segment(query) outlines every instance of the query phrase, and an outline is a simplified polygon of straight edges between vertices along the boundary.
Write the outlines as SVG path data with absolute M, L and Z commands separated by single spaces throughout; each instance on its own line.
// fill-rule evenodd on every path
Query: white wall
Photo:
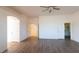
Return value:
M 5 13 L 4 14 L 3 10 L 0 9 L 0 52 L 3 52 L 7 47 L 7 24 L 6 26 L 7 22 L 7 21 Z
M 21 41 L 27 38 L 27 23 L 28 17 L 23 15 L 24 14 L 19 13 L 12 9 L 5 7 L 0 7 L 0 52 L 2 52 L 7 49 L 7 16 L 12 16 L 17 17 L 20 21 L 20 41 Z
M 69 15 L 67 16 L 67 15 L 52 15 L 52 16 L 41 16 L 39 17 L 39 38 L 45 38 L 45 39 L 64 39 L 64 24 L 65 22 L 69 22 L 72 23 L 71 19 Z M 71 38 L 72 38 L 72 35 L 71 35 Z M 72 29 L 71 32 L 72 32 Z M 72 34 L 72 33 L 71 33 Z
M 4 13 L 8 16 L 13 16 L 19 19 L 20 21 L 20 41 L 21 41 L 27 38 L 27 25 L 28 21 L 27 23 L 28 17 L 20 13 L 15 10 L 5 7 L 2 7 L 2 9 L 6 12 Z
M 73 29 L 72 27 L 73 34 L 72 32 L 73 36 L 72 34 L 72 39 L 78 42 L 79 42 L 79 11 L 75 13 L 72 15 L 72 17 L 73 25 L 72 23 Z
M 21 15 L 19 19 L 20 19 L 20 41 L 24 40 L 24 39 L 28 38 L 28 20 L 27 22 L 28 18 L 29 17 L 22 15 Z

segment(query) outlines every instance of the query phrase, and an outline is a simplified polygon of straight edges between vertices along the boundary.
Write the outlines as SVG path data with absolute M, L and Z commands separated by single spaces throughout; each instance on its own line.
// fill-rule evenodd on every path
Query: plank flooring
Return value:
M 8 51 L 5 52 L 7 53 L 79 53 L 79 43 L 71 40 L 61 40 L 51 39 L 53 40 L 49 39 L 38 39 L 40 40 L 33 38 L 29 39 L 28 39 L 24 41 L 19 43 L 15 42 L 12 42 L 8 44 Z

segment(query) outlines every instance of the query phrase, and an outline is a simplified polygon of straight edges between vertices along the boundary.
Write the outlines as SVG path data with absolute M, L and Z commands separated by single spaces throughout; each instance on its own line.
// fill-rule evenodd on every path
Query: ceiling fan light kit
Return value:
M 61 9 L 56 6 L 39 6 L 46 9 L 42 11 L 44 12 L 47 11 L 50 13 L 54 12 L 54 10 L 59 10 Z

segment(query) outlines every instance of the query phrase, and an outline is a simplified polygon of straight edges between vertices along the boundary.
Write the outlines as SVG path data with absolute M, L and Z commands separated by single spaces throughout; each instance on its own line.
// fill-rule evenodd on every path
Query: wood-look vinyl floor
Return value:
M 8 51 L 5 52 L 7 53 L 79 53 L 79 43 L 71 40 L 61 40 L 51 39 L 53 40 L 49 39 L 39 39 L 39 40 L 32 38 L 34 39 L 28 39 L 24 41 L 19 43 L 15 42 L 9 43 L 8 46 Z

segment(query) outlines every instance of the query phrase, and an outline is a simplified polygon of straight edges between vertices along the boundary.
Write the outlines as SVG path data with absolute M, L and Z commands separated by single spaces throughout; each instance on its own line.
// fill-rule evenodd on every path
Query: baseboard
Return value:
M 32 38 L 37 38 L 39 41 L 39 38 L 37 37 L 32 36 L 28 37 L 25 39 L 20 42 L 22 42 Z
M 61 38 L 58 39 L 54 38 L 38 38 L 41 39 L 46 39 L 49 40 L 47 39 L 53 40 L 51 39 L 56 40 L 65 40 Z

